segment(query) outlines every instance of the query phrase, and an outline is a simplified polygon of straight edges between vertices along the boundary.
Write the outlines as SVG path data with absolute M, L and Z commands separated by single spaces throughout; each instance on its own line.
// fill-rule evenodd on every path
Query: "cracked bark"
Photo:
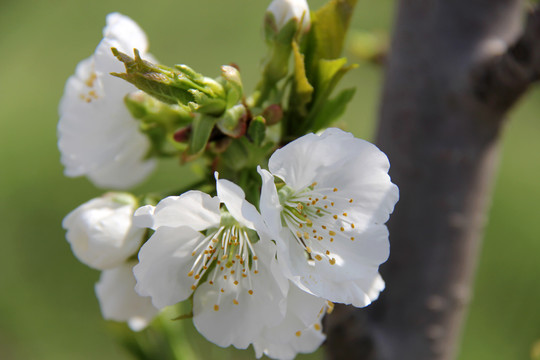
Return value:
M 497 163 L 499 141 L 505 116 L 511 107 L 534 81 L 538 80 L 540 72 L 540 10 L 530 11 L 524 26 L 525 5 L 523 0 L 400 0 L 398 6 L 391 51 L 388 58 L 377 139 L 377 144 L 389 157 L 391 164 L 390 175 L 400 189 L 401 197 L 389 222 L 391 249 L 390 260 L 380 268 L 387 287 L 378 301 L 364 310 L 339 305 L 326 320 L 328 359 L 419 360 L 448 360 L 456 357 L 459 336 L 468 302 L 484 223 Z

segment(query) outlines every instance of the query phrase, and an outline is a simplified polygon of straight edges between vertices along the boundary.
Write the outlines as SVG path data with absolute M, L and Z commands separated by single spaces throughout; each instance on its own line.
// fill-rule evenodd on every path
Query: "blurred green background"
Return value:
M 72 255 L 61 227 L 62 218 L 78 205 L 102 193 L 84 179 L 68 179 L 63 176 L 56 143 L 57 106 L 66 80 L 73 72 L 77 63 L 91 54 L 99 41 L 107 12 L 118 11 L 130 16 L 146 30 L 151 43 L 150 51 L 164 64 L 185 63 L 209 76 L 219 76 L 219 65 L 233 62 L 239 65 L 247 89 L 252 90 L 257 80 L 260 61 L 265 52 L 261 31 L 261 21 L 268 1 L 238 0 L 161 0 L 150 2 L 119 0 L 76 1 L 72 0 L 3 0 L 0 4 L 0 199 L 1 238 L 0 263 L 0 359 L 128 359 L 126 352 L 116 343 L 111 333 L 111 325 L 102 320 L 93 287 L 100 274 L 80 264 Z M 471 307 L 460 351 L 460 360 L 507 359 L 529 359 L 532 346 L 540 337 L 540 226 L 538 206 L 540 202 L 540 88 L 530 92 L 511 114 L 504 140 L 500 171 L 495 190 Z M 373 134 L 382 77 L 381 68 L 364 64 L 348 75 L 345 86 L 358 85 L 358 91 L 345 116 L 345 126 L 358 136 L 370 139 Z M 355 29 L 382 32 L 389 31 L 394 10 L 394 2 L 390 0 L 359 0 L 352 25 Z M 224 351 L 208 343 L 193 331 L 190 321 L 180 323 L 179 343 L 186 344 L 185 359 L 252 358 L 253 352 Z M 177 188 L 190 180 L 169 161 L 136 191 L 159 188 Z M 318 8 L 324 1 L 310 1 L 312 8 Z M 320 353 L 302 358 L 318 359 Z

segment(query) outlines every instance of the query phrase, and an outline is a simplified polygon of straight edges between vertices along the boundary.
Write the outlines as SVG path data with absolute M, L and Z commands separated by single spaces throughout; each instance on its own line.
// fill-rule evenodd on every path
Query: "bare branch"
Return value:
M 528 12 L 526 24 L 522 35 L 504 54 L 493 56 L 472 71 L 474 94 L 479 101 L 496 111 L 507 111 L 528 88 L 530 84 L 540 79 L 540 7 L 536 6 Z

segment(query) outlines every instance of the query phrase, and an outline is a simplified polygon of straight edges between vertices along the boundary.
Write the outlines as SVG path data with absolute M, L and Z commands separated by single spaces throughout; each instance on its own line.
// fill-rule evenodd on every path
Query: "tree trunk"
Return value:
M 391 252 L 389 261 L 380 268 L 387 285 L 379 300 L 366 309 L 338 306 L 325 323 L 328 334 L 327 353 L 329 359 L 426 360 L 455 358 L 459 336 L 470 295 L 471 287 L 497 163 L 497 155 L 501 128 L 506 112 L 533 80 L 537 79 L 539 65 L 530 70 L 531 52 L 525 53 L 522 38 L 515 42 L 522 30 L 522 19 L 525 14 L 523 0 L 400 0 L 398 9 L 382 98 L 377 144 L 388 155 L 391 164 L 390 175 L 400 189 L 400 199 L 389 222 Z M 537 20 L 536 36 L 540 37 Z M 533 60 L 540 58 L 537 51 Z

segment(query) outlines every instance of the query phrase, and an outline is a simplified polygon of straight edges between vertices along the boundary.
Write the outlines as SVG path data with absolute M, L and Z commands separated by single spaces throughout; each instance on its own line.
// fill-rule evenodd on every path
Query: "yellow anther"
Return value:
M 330 255 L 330 251 L 326 250 L 326 255 Z
M 235 273 L 235 270 L 231 270 L 231 275 Z
M 193 291 L 197 288 L 196 287 L 195 285 L 192 285 L 191 288 Z
M 223 288 L 220 289 L 220 290 L 223 294 L 225 292 Z
M 248 276 L 246 274 L 242 274 L 242 277 L 246 278 Z
M 210 253 L 209 252 L 208 250 L 204 250 L 204 254 L 206 255 Z
M 217 240 L 219 239 L 216 238 L 212 239 L 213 244 L 214 243 L 217 243 L 219 241 Z
M 299 211 L 302 211 L 304 208 L 304 206 L 300 203 L 298 203 L 296 207 Z
M 192 251 L 192 256 L 195 256 L 196 254 L 195 250 L 193 253 Z
M 240 304 L 239 303 L 236 299 L 233 299 L 233 303 L 236 305 Z
M 253 295 L 253 290 L 248 290 L 249 295 Z
M 351 223 L 351 228 L 355 229 L 353 228 L 355 228 L 355 224 L 353 223 Z
M 301 238 L 302 236 L 302 232 L 301 234 L 298 230 L 296 233 L 296 234 L 298 238 Z
M 315 187 L 318 183 L 317 182 L 313 182 L 311 185 L 311 187 Z
M 351 237 L 350 240 L 353 241 L 355 240 L 355 237 Z
M 226 260 L 228 256 L 227 255 L 223 255 L 221 258 L 222 260 Z
M 310 247 L 306 247 L 306 251 L 309 253 L 313 252 L 312 251 Z
M 209 283 L 211 285 L 215 284 L 213 282 L 213 281 L 210 280 Z
M 224 277 L 224 280 L 227 280 L 227 275 L 224 275 L 223 279 Z
M 318 231 L 314 229 L 313 232 L 314 233 L 316 233 Z
M 214 305 L 214 310 L 217 311 L 219 310 L 219 306 L 217 305 L 218 304 Z
M 313 224 L 311 220 L 309 218 L 305 220 L 307 221 L 306 222 L 307 226 L 311 226 Z
M 339 216 L 335 215 L 332 217 L 337 220 L 339 218 L 337 217 Z
M 318 324 L 314 324 L 314 326 L 315 330 L 320 331 L 321 330 L 321 326 Z
M 319 262 L 320 261 L 322 260 L 322 258 L 318 253 L 315 257 L 315 260 L 316 258 Z
M 253 256 L 253 260 L 258 260 L 258 257 L 257 256 Z
M 308 240 L 306 239 L 309 239 L 309 234 L 306 232 L 305 231 L 303 235 L 304 239 Z
M 349 203 L 353 203 L 353 199 L 351 199 L 350 198 Z
M 333 192 L 337 192 L 338 190 L 339 189 L 335 188 L 334 187 Z
M 322 229 L 326 229 L 327 227 L 324 225 L 322 225 Z
M 343 232 L 345 230 L 344 227 L 341 227 L 340 230 L 341 231 Z
M 194 272 L 192 271 L 191 270 L 188 274 L 189 277 L 193 276 Z
M 221 265 L 220 270 L 223 271 L 224 269 L 223 265 L 222 267 Z
M 240 283 L 238 281 L 234 281 L 234 285 L 238 285 Z
M 330 238 L 330 242 L 333 242 L 334 240 L 334 238 Z
M 197 280 L 201 277 L 200 276 L 199 274 L 196 274 L 194 278 Z
M 206 270 L 209 268 L 207 266 L 203 266 L 203 269 Z
M 320 213 L 320 209 L 317 209 L 316 213 Z
M 255 270 L 254 273 L 257 274 L 260 272 L 257 270 Z
M 327 198 L 327 196 L 325 196 L 324 195 L 323 200 L 326 200 Z
M 333 312 L 334 308 L 334 304 L 332 302 L 328 301 L 327 302 L 328 307 L 327 310 L 327 314 L 331 314 Z
M 323 240 L 323 238 L 324 237 L 320 236 L 317 238 L 319 241 Z
M 310 203 L 313 205 L 314 205 L 318 202 L 315 200 L 314 200 Z
M 334 236 L 337 234 L 335 232 L 331 230 L 330 232 L 329 230 L 329 234 L 330 236 Z
M 302 228 L 303 226 L 303 224 L 299 224 L 299 228 Z
M 333 258 L 329 260 L 329 262 L 332 266 L 333 265 L 336 263 L 336 259 L 334 258 Z
M 324 205 L 324 208 L 327 209 L 329 207 L 326 205 Z
M 331 202 L 331 206 L 334 206 L 335 205 L 334 202 Z
M 294 334 L 298 337 L 302 336 L 301 335 L 301 331 L 298 331 Z
M 343 216 L 347 217 L 345 216 L 347 216 L 349 215 L 345 212 L 344 211 Z

